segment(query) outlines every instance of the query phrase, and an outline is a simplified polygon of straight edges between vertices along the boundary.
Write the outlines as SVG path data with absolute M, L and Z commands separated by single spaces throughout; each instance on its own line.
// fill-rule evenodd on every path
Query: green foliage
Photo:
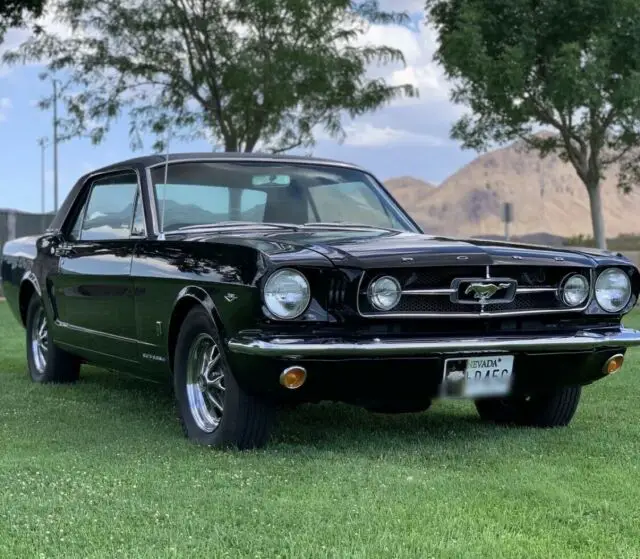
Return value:
M 484 149 L 493 142 L 503 143 L 520 137 L 544 156 L 553 151 L 574 166 L 579 176 L 590 191 L 595 228 L 600 208 L 599 185 L 606 167 L 619 162 L 620 187 L 628 191 L 640 177 L 638 154 L 633 149 L 640 139 L 640 2 L 632 0 L 427 0 L 428 16 L 438 29 L 440 42 L 436 57 L 454 83 L 452 99 L 469 107 L 472 114 L 464 116 L 454 126 L 452 135 L 469 148 Z M 532 135 L 538 126 L 552 129 L 554 134 Z M 595 233 L 604 239 L 603 228 Z
M 4 34 L 9 27 L 22 27 L 33 18 L 37 18 L 42 15 L 46 0 L 0 0 L 0 42 L 2 41 Z M 41 30 L 36 26 L 34 31 L 38 32 Z
M 381 107 L 399 95 L 417 95 L 410 85 L 390 86 L 384 80 L 365 77 L 369 63 L 405 63 L 401 51 L 385 46 L 360 45 L 359 41 L 371 23 L 406 23 L 406 14 L 380 11 L 377 0 L 367 0 L 355 6 L 348 0 L 180 0 L 60 0 L 56 18 L 74 28 L 68 39 L 48 33 L 32 38 L 4 58 L 9 63 L 48 60 L 48 71 L 70 75 L 63 97 L 69 117 L 63 122 L 66 138 L 88 133 L 96 144 L 102 140 L 113 120 L 128 111 L 133 148 L 140 147 L 141 133 L 150 132 L 157 136 L 156 149 L 161 149 L 167 128 L 175 138 L 190 139 L 203 136 L 222 144 L 227 151 L 252 151 L 259 142 L 276 152 L 314 144 L 314 128 L 321 126 L 333 137 L 342 137 L 341 115 L 358 116 Z
M 626 251 L 640 251 L 640 235 L 621 235 L 617 237 L 608 239 L 607 244 L 609 250 L 625 252 Z M 565 246 L 595 247 L 596 243 L 593 237 L 580 234 L 566 239 L 564 243 Z

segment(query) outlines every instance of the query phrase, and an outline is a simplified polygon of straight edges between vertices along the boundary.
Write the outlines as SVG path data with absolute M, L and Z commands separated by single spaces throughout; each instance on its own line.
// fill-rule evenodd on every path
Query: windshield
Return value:
M 368 174 L 358 170 L 331 166 L 273 162 L 250 162 L 194 161 L 169 164 L 166 174 L 164 165 L 152 168 L 151 177 L 156 197 L 159 219 L 165 232 L 177 231 L 181 228 L 235 221 L 256 223 L 293 224 L 340 222 L 407 231 L 417 230 L 397 204 Z

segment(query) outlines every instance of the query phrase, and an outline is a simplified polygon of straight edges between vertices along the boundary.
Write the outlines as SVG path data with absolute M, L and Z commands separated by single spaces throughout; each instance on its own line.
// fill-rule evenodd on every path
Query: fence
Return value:
M 54 215 L 53 213 L 40 214 L 19 212 L 15 210 L 0 210 L 0 253 L 6 241 L 24 236 L 35 235 L 43 232 L 48 226 L 52 220 Z M 2 294 L 2 289 L 0 284 L 0 297 Z
M 38 234 L 44 231 L 53 219 L 53 213 L 39 214 L 41 213 L 26 213 L 13 210 L 0 210 L 0 247 L 2 247 L 6 241 L 19 237 Z
M 24 236 L 35 235 L 43 232 L 50 223 L 54 215 L 53 213 L 27 213 L 14 210 L 0 210 L 0 253 L 5 242 L 12 239 Z M 624 250 L 623 253 L 640 266 L 640 251 Z

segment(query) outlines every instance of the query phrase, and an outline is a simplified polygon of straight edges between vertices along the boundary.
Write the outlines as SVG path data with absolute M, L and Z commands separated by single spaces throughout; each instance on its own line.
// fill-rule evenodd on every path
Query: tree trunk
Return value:
M 601 196 L 601 184 L 599 179 L 590 184 L 586 184 L 589 196 L 594 239 L 598 248 L 603 249 L 607 248 L 605 229 L 602 203 Z
M 224 135 L 224 144 L 225 152 L 229 153 L 238 151 L 238 143 L 237 139 L 235 135 Z

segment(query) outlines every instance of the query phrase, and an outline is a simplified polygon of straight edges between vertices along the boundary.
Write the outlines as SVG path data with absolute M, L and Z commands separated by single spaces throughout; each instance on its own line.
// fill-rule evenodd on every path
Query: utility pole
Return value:
M 54 194 L 54 211 L 58 212 L 58 136 L 58 131 L 57 103 L 58 97 L 57 81 L 54 77 L 53 82 L 53 135 L 52 139 L 53 149 L 53 172 Z
M 505 240 L 508 241 L 510 240 L 510 225 L 513 220 L 513 204 L 509 202 L 503 204 L 503 219 L 505 230 Z
M 37 140 L 37 142 L 41 149 L 41 213 L 44 214 L 45 212 L 45 156 L 46 148 L 48 145 L 48 138 L 42 137 Z

